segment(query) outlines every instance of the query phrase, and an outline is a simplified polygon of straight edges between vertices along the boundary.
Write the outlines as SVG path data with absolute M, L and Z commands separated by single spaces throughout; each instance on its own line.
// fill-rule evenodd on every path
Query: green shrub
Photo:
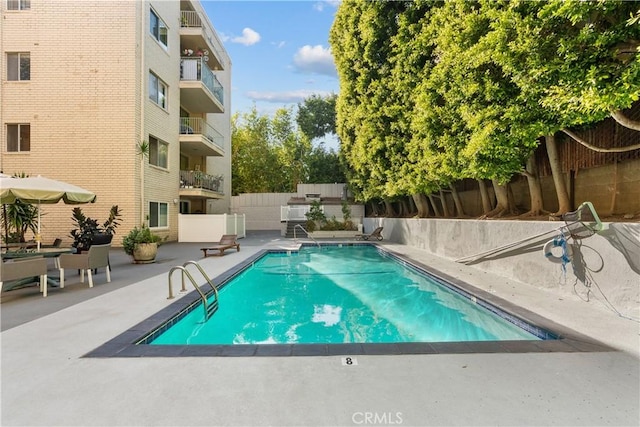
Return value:
M 309 232 L 314 232 L 316 229 L 316 225 L 315 221 L 311 220 L 307 220 L 305 224 L 305 229 Z
M 122 242 L 125 253 L 129 255 L 133 255 L 134 249 L 136 244 L 141 243 L 157 243 L 161 242 L 162 238 L 156 234 L 152 233 L 148 226 L 143 225 L 139 228 L 135 227 L 130 231 L 128 235 L 124 237 Z

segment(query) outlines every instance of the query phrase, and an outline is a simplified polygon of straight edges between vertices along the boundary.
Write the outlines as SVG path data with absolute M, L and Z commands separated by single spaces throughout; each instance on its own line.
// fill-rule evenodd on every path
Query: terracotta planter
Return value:
M 134 262 L 143 264 L 146 263 L 154 263 L 158 248 L 157 243 L 137 243 L 134 248 L 133 255 Z

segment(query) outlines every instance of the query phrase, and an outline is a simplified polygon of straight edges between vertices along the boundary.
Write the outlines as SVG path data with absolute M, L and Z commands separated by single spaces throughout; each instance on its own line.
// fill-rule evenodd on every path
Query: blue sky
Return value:
M 271 115 L 278 108 L 295 106 L 299 102 L 313 94 L 325 95 L 339 92 L 338 81 L 328 41 L 329 33 L 339 1 L 236 1 L 202 0 L 202 4 L 231 58 L 232 64 L 232 112 L 249 112 L 255 103 L 258 113 Z

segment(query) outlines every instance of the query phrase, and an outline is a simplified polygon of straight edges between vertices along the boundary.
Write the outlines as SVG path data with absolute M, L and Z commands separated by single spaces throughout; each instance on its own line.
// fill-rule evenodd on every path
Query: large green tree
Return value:
M 324 137 L 328 134 L 332 135 L 336 135 L 336 103 L 337 95 L 333 94 L 328 96 L 312 95 L 302 102 L 298 104 L 296 120 L 299 130 L 311 140 Z
M 532 214 L 543 212 L 540 190 L 532 154 L 541 141 L 545 141 L 557 183 L 561 183 L 554 135 L 557 131 L 595 123 L 610 115 L 625 126 L 632 128 L 640 125 L 624 117 L 622 111 L 636 101 L 640 92 L 640 74 L 638 61 L 639 27 L 634 17 L 638 9 L 634 2 L 557 0 L 544 2 L 479 0 L 474 2 L 460 1 L 371 2 L 347 0 L 340 7 L 329 35 L 340 79 L 341 91 L 337 101 L 337 131 L 342 141 L 341 157 L 348 166 L 348 180 L 362 200 L 413 195 L 417 205 L 425 199 L 419 195 L 440 192 L 460 179 L 493 180 L 499 200 L 496 214 L 508 209 L 506 185 L 514 174 L 525 174 L 530 182 Z M 557 184 L 560 212 L 568 209 L 567 193 Z
M 272 116 L 258 113 L 255 105 L 249 113 L 235 114 L 232 119 L 232 194 L 263 192 L 295 192 L 299 183 L 329 183 L 346 181 L 338 155 L 332 150 L 326 150 L 323 143 L 313 146 L 309 137 L 300 131 L 295 121 L 292 108 L 280 108 Z
M 250 112 L 242 114 L 235 114 L 232 119 L 232 194 L 282 191 L 282 182 L 281 169 L 277 167 L 279 160 L 272 143 L 272 125 L 269 116 L 259 114 L 254 106 Z

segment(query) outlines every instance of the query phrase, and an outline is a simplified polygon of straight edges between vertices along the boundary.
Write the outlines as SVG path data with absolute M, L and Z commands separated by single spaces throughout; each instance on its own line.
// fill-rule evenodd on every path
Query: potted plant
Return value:
M 118 218 L 122 215 L 117 204 L 111 207 L 108 219 L 100 227 L 97 221 L 85 215 L 81 208 L 77 207 L 73 209 L 72 219 L 77 228 L 71 230 L 70 235 L 73 239 L 72 247 L 76 249 L 76 253 L 80 253 L 89 249 L 96 236 L 100 236 L 101 243 L 110 243 L 117 227 L 120 223 Z
M 157 254 L 158 243 L 162 241 L 161 237 L 152 232 L 147 225 L 144 224 L 140 227 L 135 227 L 124 237 L 122 242 L 125 253 L 133 257 L 134 263 L 153 263 Z

